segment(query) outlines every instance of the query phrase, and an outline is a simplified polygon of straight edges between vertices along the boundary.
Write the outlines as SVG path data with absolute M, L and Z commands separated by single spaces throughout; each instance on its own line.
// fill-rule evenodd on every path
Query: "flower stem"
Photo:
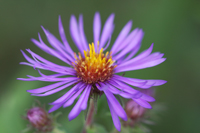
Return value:
M 86 119 L 85 125 L 82 133 L 87 133 L 86 128 L 87 130 L 87 128 L 92 126 L 93 118 L 93 117 L 95 110 L 94 99 L 91 98 L 90 100 L 90 104 Z
M 86 127 L 90 126 L 93 120 L 93 116 L 95 108 L 93 99 L 90 100 L 90 105 L 88 115 L 86 119 Z

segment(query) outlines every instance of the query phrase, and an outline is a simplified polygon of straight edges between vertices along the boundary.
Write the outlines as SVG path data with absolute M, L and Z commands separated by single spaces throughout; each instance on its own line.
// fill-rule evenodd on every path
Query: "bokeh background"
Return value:
M 93 42 L 92 29 L 93 17 L 95 12 L 99 10 L 103 24 L 107 18 L 111 13 L 115 13 L 115 28 L 111 43 L 112 44 L 122 28 L 129 20 L 133 20 L 133 28 L 139 27 L 143 29 L 145 33 L 144 39 L 142 43 L 141 51 L 149 47 L 152 42 L 154 42 L 154 51 L 158 51 L 165 53 L 166 61 L 160 65 L 155 67 L 137 71 L 130 72 L 125 76 L 147 79 L 163 79 L 169 82 L 156 88 L 156 102 L 163 105 L 167 108 L 159 114 L 160 121 L 155 125 L 149 126 L 153 133 L 198 133 L 200 130 L 200 87 L 199 89 L 200 78 L 200 1 L 196 0 L 128 0 L 124 1 L 118 0 L 85 0 L 77 1 L 61 0 L 57 1 L 53 0 L 0 0 L 0 93 L 0 133 L 18 133 L 26 127 L 27 122 L 20 117 L 25 114 L 25 110 L 31 107 L 35 99 L 39 99 L 43 103 L 48 103 L 53 101 L 63 94 L 59 93 L 52 96 L 44 97 L 40 98 L 31 96 L 25 91 L 28 89 L 34 89 L 38 87 L 47 85 L 47 83 L 34 81 L 28 82 L 15 80 L 19 77 L 25 77 L 27 74 L 37 76 L 37 71 L 30 67 L 19 65 L 20 62 L 25 60 L 20 51 L 20 49 L 24 50 L 28 48 L 42 56 L 56 63 L 61 63 L 61 62 L 43 52 L 30 41 L 31 37 L 37 39 L 37 33 L 40 32 L 43 38 L 46 38 L 40 26 L 42 25 L 59 38 L 58 27 L 58 15 L 61 15 L 67 38 L 72 47 L 76 50 L 69 34 L 69 20 L 72 13 L 78 16 L 81 12 L 84 17 L 84 27 L 88 42 Z M 84 112 L 69 123 L 67 115 L 72 107 L 64 109 L 60 109 L 56 112 L 61 112 L 64 114 L 57 121 L 62 124 L 62 128 L 71 133 L 78 132 L 82 129 L 84 120 Z M 105 113 L 108 107 L 106 102 L 101 99 L 99 104 L 98 111 L 96 115 L 96 121 L 101 124 L 104 124 L 108 130 L 112 129 L 113 125 L 111 117 Z M 51 108 L 47 104 L 46 109 Z

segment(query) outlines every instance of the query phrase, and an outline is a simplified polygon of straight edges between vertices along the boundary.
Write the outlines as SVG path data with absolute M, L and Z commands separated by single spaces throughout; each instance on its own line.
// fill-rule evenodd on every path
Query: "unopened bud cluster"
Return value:
M 127 101 L 125 106 L 125 110 L 127 115 L 130 120 L 130 122 L 124 122 L 124 125 L 134 126 L 137 122 L 144 118 L 145 112 L 146 114 L 147 109 L 139 105 L 138 103 L 131 99 L 132 100 Z M 154 90 L 155 89 L 151 88 L 147 90 L 141 90 L 142 93 L 146 95 L 154 97 Z
M 143 116 L 146 110 L 146 109 L 138 104 L 134 101 L 133 100 L 129 100 L 126 104 L 125 110 L 129 118 L 133 120 L 134 121 L 135 121 Z
M 32 126 L 32 128 L 33 128 L 40 132 L 49 132 L 53 130 L 53 122 L 51 117 L 43 108 L 39 107 L 34 107 L 30 109 L 27 112 L 27 113 L 26 117 Z

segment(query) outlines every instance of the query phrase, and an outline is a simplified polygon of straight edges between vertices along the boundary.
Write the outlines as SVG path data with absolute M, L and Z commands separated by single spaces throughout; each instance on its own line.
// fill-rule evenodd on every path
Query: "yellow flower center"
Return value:
M 107 52 L 105 55 L 103 52 L 103 47 L 99 52 L 95 52 L 94 43 L 91 44 L 93 45 L 89 44 L 89 50 L 85 51 L 84 49 L 84 56 L 83 58 L 79 52 L 78 58 L 76 54 L 75 53 L 75 58 L 76 60 L 74 64 L 73 62 L 74 68 L 76 71 L 77 77 L 78 77 L 84 82 L 92 84 L 100 82 L 103 82 L 110 79 L 110 78 L 113 74 L 114 73 L 113 70 L 117 65 L 113 65 L 115 61 L 113 60 L 112 59 L 111 53 Z

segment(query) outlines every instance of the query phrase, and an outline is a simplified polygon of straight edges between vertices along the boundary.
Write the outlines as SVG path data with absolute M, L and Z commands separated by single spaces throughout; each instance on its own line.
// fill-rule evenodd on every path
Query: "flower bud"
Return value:
M 128 101 L 125 106 L 125 110 L 129 118 L 135 122 L 136 121 L 140 118 L 142 118 L 145 113 L 147 109 L 139 105 L 138 103 L 131 99 L 131 100 Z M 146 95 L 150 96 L 154 96 L 154 89 L 152 88 L 148 88 L 150 89 L 141 90 L 139 91 Z
M 53 122 L 50 115 L 42 108 L 40 107 L 34 107 L 30 109 L 27 112 L 27 113 L 26 117 L 34 129 L 38 130 L 36 131 L 47 132 L 52 131 L 53 127 Z
M 130 100 L 126 103 L 125 110 L 129 118 L 135 121 L 136 120 L 139 118 L 141 118 L 144 114 L 146 110 L 145 108 L 139 105 L 139 104 L 132 100 Z

